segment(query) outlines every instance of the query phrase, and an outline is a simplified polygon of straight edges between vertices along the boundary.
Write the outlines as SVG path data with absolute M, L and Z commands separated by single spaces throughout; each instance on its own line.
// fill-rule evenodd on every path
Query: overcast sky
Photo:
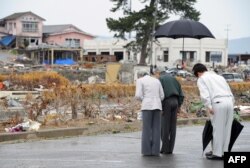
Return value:
M 20 12 L 31 11 L 47 20 L 43 23 L 46 25 L 57 24 L 73 24 L 88 33 L 99 36 L 112 36 L 113 34 L 107 27 L 105 18 L 110 17 L 116 17 L 121 16 L 121 13 L 118 14 L 109 12 L 113 5 L 109 0 L 0 0 L 0 18 L 2 18 L 16 12 Z M 244 37 L 250 37 L 250 12 L 249 8 L 250 4 L 250 0 L 198 0 L 194 7 L 201 12 L 200 21 L 209 28 L 216 38 L 227 38 L 227 24 L 229 29 L 228 33 L 229 39 L 234 39 Z M 132 0 L 132 9 L 135 10 L 140 8 L 139 0 Z M 169 20 L 175 19 L 174 17 Z

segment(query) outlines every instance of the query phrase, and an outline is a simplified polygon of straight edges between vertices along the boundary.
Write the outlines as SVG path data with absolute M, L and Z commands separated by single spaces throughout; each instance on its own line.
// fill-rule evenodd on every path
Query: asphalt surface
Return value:
M 63 139 L 45 140 L 11 144 L 9 143 L 0 143 L 0 167 L 3 168 L 113 168 L 155 168 L 153 167 L 162 168 L 223 168 L 223 161 L 215 161 L 207 160 L 202 154 L 201 134 L 204 126 L 185 126 L 183 127 L 178 127 L 176 143 L 174 154 L 170 155 L 161 155 L 158 157 L 148 157 L 142 156 L 140 152 L 141 139 L 141 132 L 118 134 L 113 134 L 93 136 L 85 136 Z M 232 151 L 250 151 L 250 122 L 244 122 L 243 124 L 245 127 L 235 144 Z

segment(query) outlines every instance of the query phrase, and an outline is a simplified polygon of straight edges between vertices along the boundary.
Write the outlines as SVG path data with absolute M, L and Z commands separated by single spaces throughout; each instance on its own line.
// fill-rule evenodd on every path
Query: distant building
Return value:
M 236 65 L 234 64 L 239 65 L 250 65 L 250 54 L 246 53 L 246 54 L 237 53 L 239 54 L 229 54 L 228 57 L 228 64 L 231 65 Z
M 106 40 L 100 39 L 94 39 L 92 40 L 86 40 L 83 46 L 84 52 L 84 60 L 85 60 L 91 56 L 95 56 L 100 57 L 105 56 L 112 55 L 116 57 L 115 60 L 118 61 L 124 60 L 128 60 L 135 61 L 137 56 L 135 52 L 134 54 L 136 55 L 129 55 L 128 51 L 123 47 L 128 43 L 128 41 L 112 39 L 104 39 Z M 94 63 L 96 59 L 93 59 L 93 61 Z M 132 58 L 133 57 L 135 58 Z
M 25 12 L 15 13 L 0 19 L 0 36 L 1 40 L 0 41 L 0 45 L 7 48 L 9 47 L 13 47 L 24 48 L 27 46 L 32 44 L 37 45 L 41 43 L 42 41 L 42 35 L 43 21 L 45 21 L 46 20 L 30 11 L 29 12 Z
M 226 47 L 227 42 L 226 39 L 213 39 L 207 38 L 199 40 L 195 39 L 185 38 L 184 47 L 184 55 L 183 59 L 187 64 L 192 65 L 198 62 L 200 62 L 210 66 L 219 65 L 226 66 L 228 63 L 227 45 Z M 84 55 L 115 55 L 117 60 L 129 61 L 139 63 L 140 53 L 130 52 L 124 47 L 129 41 L 120 40 L 112 39 L 94 39 L 94 40 L 86 40 L 83 47 L 84 51 Z M 159 38 L 153 45 L 153 51 L 152 58 L 145 60 L 150 64 L 160 66 L 174 67 L 178 64 L 181 65 L 182 55 L 183 51 L 182 50 L 182 39 Z
M 250 65 L 250 37 L 244 37 L 246 38 L 241 38 L 237 39 L 229 40 L 228 51 L 228 61 L 229 65 L 237 65 L 241 64 Z
M 19 13 L 15 13 L 6 17 L 2 18 L 0 21 L 0 48 L 19 48 L 27 50 L 26 55 L 39 64 L 73 64 L 82 59 L 82 53 L 83 51 L 81 47 L 84 45 L 84 40 L 90 40 L 96 37 L 83 31 L 75 26 L 71 24 L 61 25 L 48 25 L 44 26 L 42 22 L 46 20 L 31 12 L 21 12 Z
M 65 25 L 44 25 L 43 28 L 43 42 L 50 44 L 60 45 L 60 46 L 76 48 L 82 47 L 84 44 L 84 40 L 89 40 L 94 38 L 96 37 L 83 31 L 75 26 L 71 24 L 67 24 Z
M 48 44 L 52 44 L 57 46 L 73 48 L 79 48 L 83 46 L 85 40 L 93 39 L 95 36 L 85 32 L 75 26 L 71 24 L 59 25 L 43 25 L 43 21 L 46 20 L 30 11 L 28 12 L 23 12 L 15 13 L 0 19 L 0 46 L 7 48 L 15 48 L 13 47 L 22 48 L 26 48 L 27 46 L 31 47 L 39 45 L 43 42 Z

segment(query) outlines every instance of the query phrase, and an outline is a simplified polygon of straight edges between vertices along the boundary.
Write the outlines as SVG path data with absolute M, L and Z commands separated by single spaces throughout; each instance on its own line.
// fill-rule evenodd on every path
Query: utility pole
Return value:
M 132 11 L 132 0 L 126 0 L 122 2 L 124 3 L 123 4 L 126 9 L 126 12 L 124 14 L 129 16 Z M 127 52 L 128 60 L 132 59 L 130 58 L 131 56 L 131 51 L 129 50 L 127 50 Z M 128 39 L 131 40 L 131 32 L 132 31 L 128 32 Z
M 227 33 L 227 49 L 228 47 L 229 35 L 229 30 L 230 32 L 229 26 L 231 26 L 227 24 L 227 26 L 225 30 Z
M 122 13 L 126 15 L 130 15 L 130 14 L 132 11 L 132 0 L 126 0 L 122 2 L 124 3 L 123 4 L 126 12 Z M 130 40 L 131 37 L 131 30 L 128 35 Z
M 151 64 L 152 66 L 153 62 L 153 40 L 155 31 L 156 19 L 156 15 L 158 3 L 158 0 L 155 0 L 154 7 L 155 11 L 154 9 L 153 18 L 153 23 L 151 37 L 150 45 L 150 49 L 149 64 Z M 156 65 L 156 62 L 155 63 Z
M 132 0 L 130 0 L 129 5 L 129 11 L 132 12 Z M 131 30 L 129 33 L 129 39 L 131 39 Z
M 227 41 L 226 41 L 227 55 L 228 56 L 228 50 L 229 36 L 229 30 L 230 32 L 229 26 L 231 26 L 227 24 L 226 29 L 225 30 L 227 34 L 226 35 Z M 231 63 L 230 61 L 229 66 Z M 227 57 L 227 58 L 228 58 L 229 57 Z

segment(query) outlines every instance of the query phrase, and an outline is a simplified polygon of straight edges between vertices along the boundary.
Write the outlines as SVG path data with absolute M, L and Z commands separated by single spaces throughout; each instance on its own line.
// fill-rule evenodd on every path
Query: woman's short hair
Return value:
M 137 72 L 137 77 L 139 78 L 149 74 L 148 72 L 144 70 L 141 70 Z
M 206 71 L 207 71 L 207 70 L 206 66 L 200 63 L 196 63 L 198 64 L 195 64 L 192 70 L 194 75 L 197 77 L 198 77 L 198 74 L 199 72 L 202 73 Z

